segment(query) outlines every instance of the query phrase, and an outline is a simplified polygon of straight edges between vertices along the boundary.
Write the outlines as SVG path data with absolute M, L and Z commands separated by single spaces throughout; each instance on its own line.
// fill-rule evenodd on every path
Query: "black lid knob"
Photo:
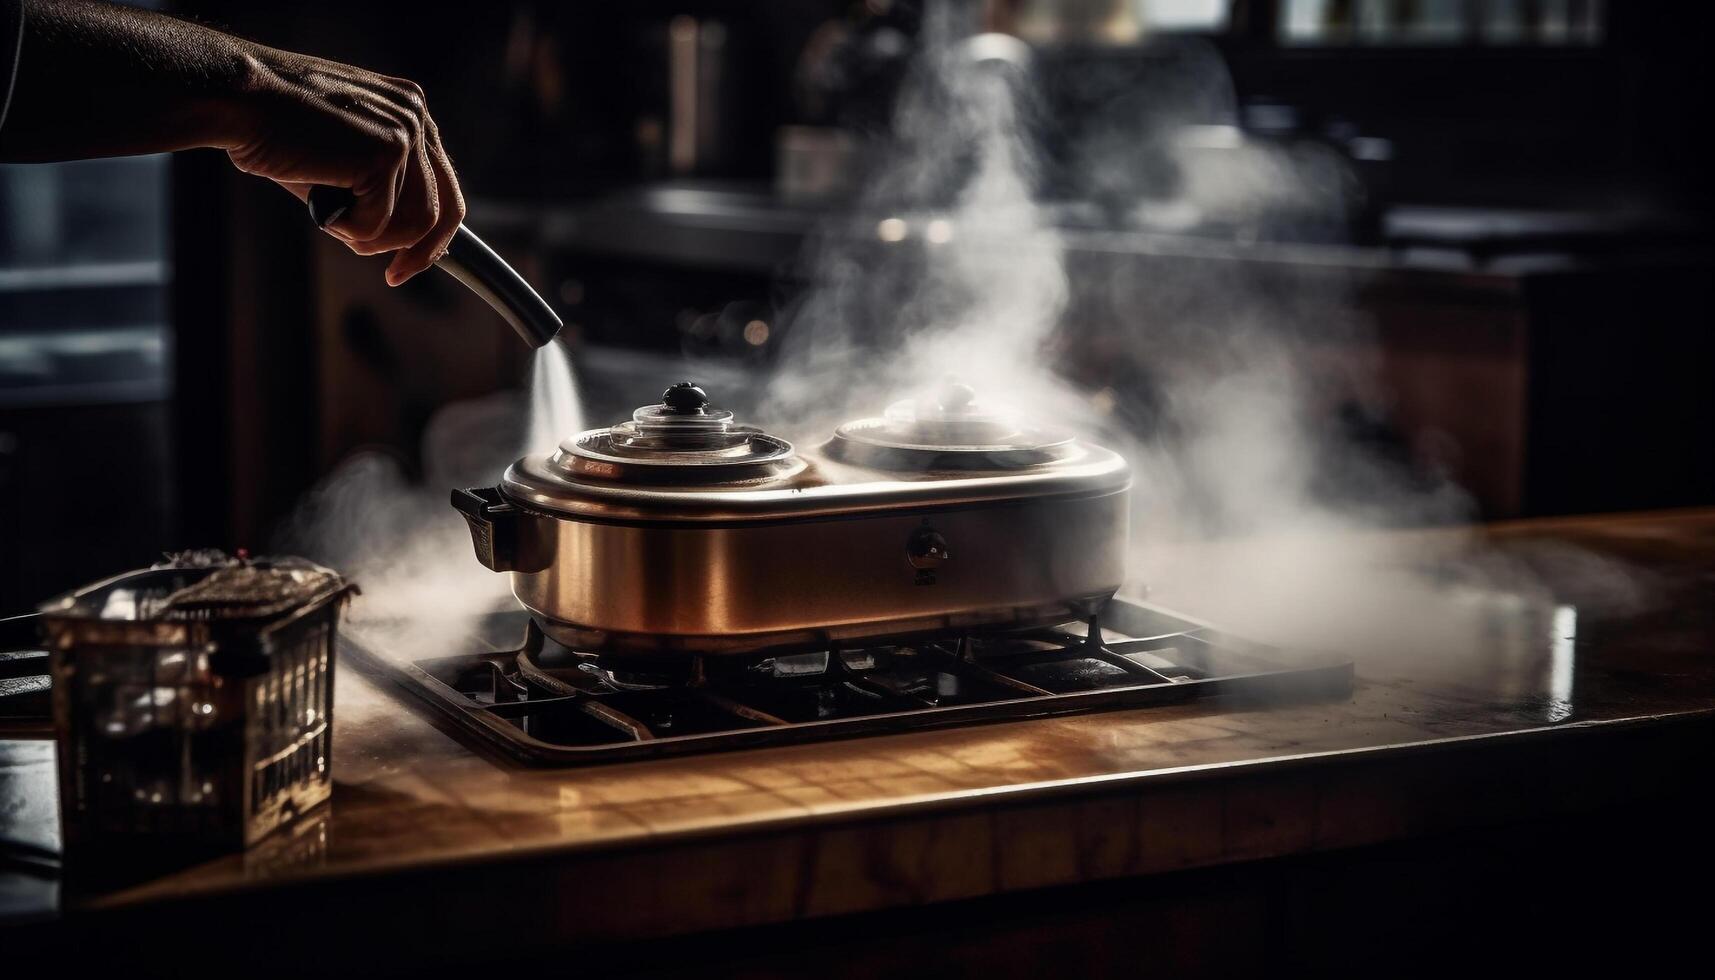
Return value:
M 703 414 L 709 405 L 709 397 L 704 389 L 690 381 L 683 381 L 671 386 L 662 394 L 662 405 L 674 414 Z

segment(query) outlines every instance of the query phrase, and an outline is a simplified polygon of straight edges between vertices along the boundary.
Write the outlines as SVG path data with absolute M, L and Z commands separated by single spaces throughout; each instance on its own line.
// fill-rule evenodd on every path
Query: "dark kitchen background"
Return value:
M 1287 304 L 1337 278 L 1373 329 L 1385 411 L 1330 403 L 1326 420 L 1409 460 L 1430 453 L 1467 489 L 1485 519 L 1714 502 L 1709 163 L 1699 138 L 1710 111 L 1710 6 L 1560 0 L 1017 0 L 984 4 L 983 19 L 1033 46 L 1050 118 L 1040 192 L 1068 234 L 1067 274 L 1160 283 L 1242 269 Z M 529 354 L 482 304 L 436 273 L 389 291 L 376 260 L 359 260 L 314 231 L 295 199 L 234 171 L 220 153 L 197 153 L 0 169 L 0 613 L 189 544 L 264 549 L 306 491 L 356 448 L 384 448 L 414 470 L 429 419 L 451 402 L 521 389 Z M 415 79 L 424 85 L 471 202 L 469 221 L 563 313 L 590 423 L 607 423 L 680 374 L 703 379 L 737 401 L 767 380 L 785 324 L 775 318 L 803 283 L 802 243 L 849 199 L 919 35 L 922 5 L 904 0 L 637 0 L 625 3 L 259 3 L 196 0 L 158 5 L 259 40 Z M 1152 96 L 1196 59 L 1217 59 L 1232 79 L 1234 108 L 1171 122 L 1201 128 L 1209 167 L 1256 144 L 1336 154 L 1350 174 L 1335 221 L 1282 208 L 1233 217 L 1171 208 L 1174 181 L 1147 152 L 1115 160 L 1100 183 L 1054 163 L 1101 123 L 1151 124 Z M 1148 419 L 1148 376 L 1103 353 L 1175 309 L 1168 289 L 1157 302 L 1075 295 L 1054 347 L 1061 371 L 1119 416 Z

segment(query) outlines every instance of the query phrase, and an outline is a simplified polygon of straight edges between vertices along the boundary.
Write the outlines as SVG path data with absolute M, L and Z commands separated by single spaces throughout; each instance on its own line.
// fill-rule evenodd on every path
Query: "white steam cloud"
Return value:
M 1635 603 L 1643 595 L 1639 578 L 1613 563 L 1566 551 L 1538 563 L 1504 557 L 1460 530 L 1473 510 L 1466 495 L 1425 460 L 1407 460 L 1359 442 L 1336 418 L 1384 414 L 1387 394 L 1375 385 L 1367 326 L 1353 313 L 1346 284 L 1328 270 L 1300 282 L 1236 253 L 1264 226 L 1312 234 L 1343 226 L 1355 184 L 1339 156 L 1325 147 L 1262 144 L 1241 134 L 1230 83 L 1218 56 L 1192 47 L 1180 52 L 1176 72 L 1145 91 L 1127 90 L 1107 111 L 1130 116 L 1073 142 L 1069 184 L 1084 196 L 1123 198 L 1126 217 L 1146 225 L 1225 229 L 1227 244 L 1204 238 L 1207 251 L 1229 250 L 1234 260 L 1182 264 L 1173 275 L 1138 279 L 1132 262 L 1102 259 L 1103 238 L 1057 220 L 1069 207 L 1042 199 L 1039 94 L 1030 50 L 1009 36 L 977 35 L 944 14 L 927 25 L 920 58 L 899 99 L 890 144 L 852 214 L 834 220 L 806 251 L 806 277 L 816 285 L 789 310 L 781 366 L 760 419 L 813 444 L 840 422 L 957 376 L 991 403 L 1078 430 L 1125 453 L 1136 471 L 1129 594 L 1146 594 L 1262 640 L 1346 652 L 1374 666 L 1467 677 L 1493 664 L 1497 629 L 1541 654 L 1563 638 L 1562 592 Z M 1073 345 L 1098 343 L 1112 373 L 1095 387 L 1056 375 L 1056 356 Z M 1083 316 L 1129 327 L 1093 337 Z M 1124 394 L 1147 409 L 1142 418 L 1114 412 Z M 1434 535 L 1396 530 L 1425 524 L 1442 528 Z
M 1068 294 L 1061 235 L 1033 196 L 1039 165 L 1034 144 L 1023 137 L 1033 114 L 1029 48 L 998 34 L 955 39 L 950 17 L 942 13 L 927 25 L 924 52 L 899 100 L 892 143 L 852 215 L 842 215 L 806 249 L 805 260 L 816 286 L 789 308 L 781 369 L 763 414 L 796 423 L 795 435 L 814 441 L 848 418 L 875 413 L 888 401 L 920 394 L 951 374 L 978 384 L 985 395 L 1016 407 L 1054 402 L 1062 389 L 1044 383 L 1044 346 L 1065 310 Z
M 451 488 L 493 486 L 502 470 L 522 453 L 551 451 L 565 435 L 581 430 L 580 407 L 566 349 L 554 342 L 536 352 L 526 408 L 511 392 L 449 405 L 431 418 L 423 438 L 421 479 L 411 479 L 402 460 L 384 451 L 359 451 L 347 459 L 309 494 L 281 535 L 283 547 L 322 559 L 361 585 L 362 594 L 352 605 L 348 622 L 352 631 L 367 638 L 373 652 L 407 661 L 463 653 L 482 616 L 511 604 L 507 576 L 488 570 L 475 559 L 467 525 L 447 501 Z

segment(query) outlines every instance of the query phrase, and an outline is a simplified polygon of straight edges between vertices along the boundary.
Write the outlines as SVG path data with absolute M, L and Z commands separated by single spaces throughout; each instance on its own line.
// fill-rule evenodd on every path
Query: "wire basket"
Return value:
M 212 562 L 200 555 L 198 564 L 175 564 L 124 574 L 56 599 L 41 608 L 41 636 L 50 652 L 61 789 L 61 814 L 67 855 L 148 838 L 154 848 L 181 844 L 192 850 L 229 849 L 251 845 L 331 795 L 331 748 L 335 647 L 339 612 L 355 589 L 331 570 L 296 559 Z

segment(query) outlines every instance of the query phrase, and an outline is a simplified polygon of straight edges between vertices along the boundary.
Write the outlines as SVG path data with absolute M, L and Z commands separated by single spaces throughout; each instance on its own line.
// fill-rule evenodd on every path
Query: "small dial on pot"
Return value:
M 946 540 L 943 535 L 932 527 L 926 525 L 913 530 L 906 543 L 906 553 L 909 563 L 916 569 L 932 569 L 938 567 L 951 557 Z

